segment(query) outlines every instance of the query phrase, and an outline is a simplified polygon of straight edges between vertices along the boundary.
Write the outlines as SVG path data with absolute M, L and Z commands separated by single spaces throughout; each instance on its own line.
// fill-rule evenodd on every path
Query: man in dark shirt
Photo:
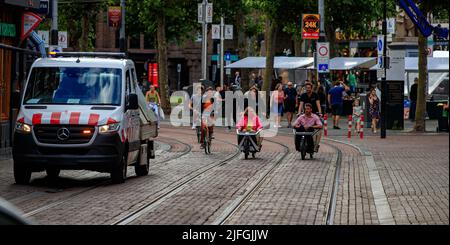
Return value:
M 410 95 L 410 106 L 409 119 L 412 121 L 416 120 L 415 119 L 416 108 L 417 98 L 418 80 L 417 76 L 414 80 L 414 84 L 411 86 Z
M 313 86 L 311 83 L 307 83 L 306 82 L 305 87 L 306 92 L 305 93 L 301 95 L 300 100 L 299 110 L 299 114 L 303 114 L 302 113 L 304 109 L 304 105 L 308 103 L 312 105 L 312 112 L 322 114 L 321 106 L 320 105 L 320 101 L 319 97 L 317 93 L 313 92 Z

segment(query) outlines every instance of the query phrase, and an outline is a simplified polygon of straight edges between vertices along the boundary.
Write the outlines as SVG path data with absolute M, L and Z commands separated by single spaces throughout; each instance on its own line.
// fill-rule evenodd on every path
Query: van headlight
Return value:
M 99 126 L 99 133 L 104 134 L 117 132 L 118 131 L 120 127 L 120 123 L 112 123 L 114 124 L 109 124 L 101 126 Z
M 20 122 L 16 122 L 15 128 L 16 132 L 23 133 L 23 134 L 27 134 L 31 133 L 31 128 L 32 130 L 31 126 L 25 123 Z

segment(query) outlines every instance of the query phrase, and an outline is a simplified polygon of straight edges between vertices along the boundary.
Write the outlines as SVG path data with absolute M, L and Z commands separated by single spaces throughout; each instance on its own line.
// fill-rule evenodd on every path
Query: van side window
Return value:
M 134 78 L 133 72 L 134 73 L 132 69 L 130 69 L 130 83 L 131 93 L 136 93 L 136 88 L 134 82 L 135 79 Z
M 131 85 L 131 81 L 130 72 L 128 69 L 126 72 L 126 91 L 127 95 L 131 93 L 132 93 Z
M 135 69 L 133 67 L 131 70 L 132 78 L 132 82 L 133 80 L 132 84 L 134 88 L 135 88 L 137 92 L 142 92 L 143 94 L 143 92 L 139 86 L 137 78 Z

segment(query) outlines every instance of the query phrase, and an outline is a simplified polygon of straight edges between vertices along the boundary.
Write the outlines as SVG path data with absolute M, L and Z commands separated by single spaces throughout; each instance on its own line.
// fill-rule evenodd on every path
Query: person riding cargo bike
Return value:
M 260 133 L 263 128 L 263 126 L 259 118 L 252 107 L 247 107 L 244 111 L 242 116 L 236 126 L 237 129 L 238 143 L 240 149 L 245 155 L 245 159 L 248 159 L 249 154 L 252 153 L 252 157 L 255 158 L 256 152 L 261 152 L 262 143 L 261 145 L 263 139 L 260 135 Z
M 319 116 L 312 113 L 312 105 L 308 102 L 305 106 L 305 113 L 297 118 L 298 119 L 294 122 L 294 126 L 295 144 L 296 150 L 302 153 L 302 159 L 305 159 L 306 153 L 309 153 L 312 159 L 314 153 L 318 152 L 319 146 L 319 133 L 323 126 L 322 122 Z

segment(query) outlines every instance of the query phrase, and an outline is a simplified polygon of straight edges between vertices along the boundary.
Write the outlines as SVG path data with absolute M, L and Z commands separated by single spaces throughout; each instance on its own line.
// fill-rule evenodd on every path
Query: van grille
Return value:
M 91 126 L 82 126 L 54 125 L 35 125 L 34 128 L 34 133 L 37 139 L 40 143 L 49 144 L 84 144 L 89 143 L 92 138 L 95 131 L 95 127 Z M 67 137 L 58 137 L 58 131 L 62 132 L 62 129 L 68 129 L 64 131 L 69 133 Z M 89 134 L 83 134 L 83 130 L 89 130 L 92 132 Z

